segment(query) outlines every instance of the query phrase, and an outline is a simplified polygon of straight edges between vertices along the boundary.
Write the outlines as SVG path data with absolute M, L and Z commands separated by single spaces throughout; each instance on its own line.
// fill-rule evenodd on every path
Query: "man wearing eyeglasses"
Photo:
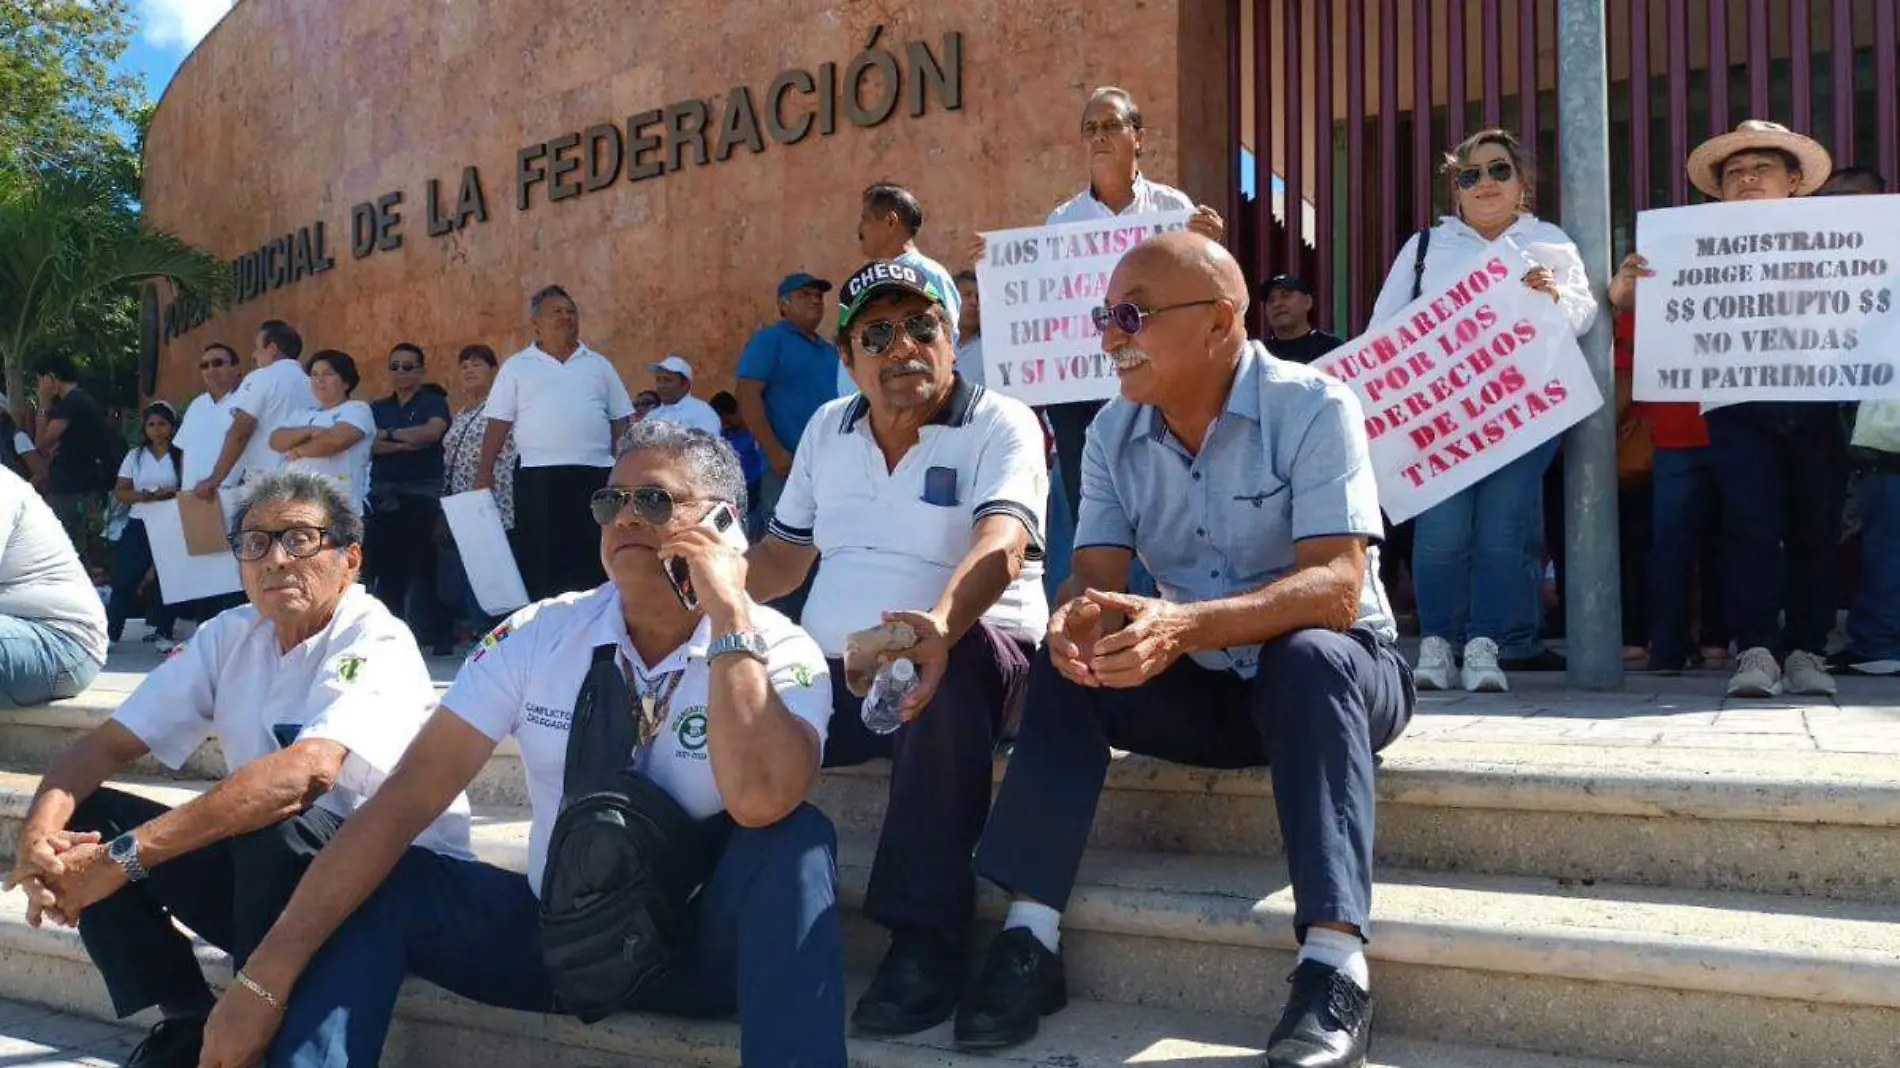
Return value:
M 663 420 L 635 426 L 605 488 L 591 497 L 600 562 L 612 578 L 598 589 L 543 601 L 519 611 L 471 656 L 387 790 L 325 850 L 243 973 L 258 986 L 227 992 L 206 1034 L 205 1068 L 246 1068 L 270 1054 L 270 1063 L 337 1068 L 377 1064 L 401 979 L 410 973 L 483 1004 L 542 1013 L 557 1011 L 542 938 L 541 901 L 564 854 L 552 834 L 563 804 L 569 747 L 583 688 L 603 654 L 615 664 L 632 693 L 617 715 L 637 717 L 641 742 L 630 755 L 631 769 L 666 792 L 688 816 L 726 834 L 710 876 L 694 903 L 695 941 L 675 959 L 665 982 L 629 1008 L 716 1014 L 740 1012 L 740 1061 L 755 1067 L 845 1065 L 842 939 L 835 894 L 835 835 L 829 820 L 805 799 L 816 778 L 831 710 L 825 664 L 812 640 L 782 616 L 747 597 L 744 554 L 705 523 L 747 504 L 740 463 L 721 439 Z M 512 735 L 519 746 L 532 813 L 525 874 L 406 847 L 413 828 L 428 822 L 479 773 L 499 742 Z M 695 604 L 687 608 L 668 580 L 667 566 L 683 566 Z
M 439 388 L 424 385 L 425 355 L 413 342 L 400 342 L 391 349 L 387 365 L 393 392 L 370 405 L 378 434 L 373 442 L 370 480 L 371 512 L 366 522 L 369 586 L 438 656 L 451 653 L 446 614 L 438 608 L 434 594 L 436 559 L 434 536 L 444 471 L 443 439 L 453 418 L 445 395 Z
M 410 631 L 355 582 L 361 559 L 361 522 L 341 493 L 322 476 L 289 471 L 252 481 L 231 542 L 250 604 L 218 615 L 154 670 L 109 719 L 52 763 L 25 819 L 8 885 L 26 890 L 28 923 L 75 924 L 121 1018 L 155 1006 L 164 1017 L 128 1062 L 140 1066 L 195 1068 L 212 996 L 179 923 L 233 955 L 240 968 L 282 910 L 304 869 L 397 765 L 434 703 L 434 688 Z M 149 753 L 173 769 L 183 768 L 208 738 L 217 738 L 228 774 L 204 795 L 174 808 L 103 783 Z M 469 857 L 469 802 L 459 793 L 411 836 L 419 846 L 453 857 Z
M 993 754 L 1048 616 L 1042 586 L 1043 520 L 1048 490 L 1041 429 L 1028 407 L 957 376 L 946 295 L 931 275 L 908 263 L 873 260 L 840 289 L 839 345 L 858 392 L 820 408 L 805 431 L 766 537 L 751 553 L 750 592 L 762 602 L 791 591 L 821 559 L 801 620 L 829 661 L 834 716 L 825 765 L 846 767 L 884 756 L 893 761 L 889 803 L 863 911 L 893 932 L 890 950 L 852 1017 L 858 1030 L 882 1034 L 910 1034 L 941 1022 L 954 1011 L 967 969 L 963 946 L 975 899 L 969 859 L 989 809 Z M 918 640 L 907 652 L 922 681 L 903 703 L 904 724 L 891 734 L 873 734 L 861 719 L 862 699 L 847 688 L 842 662 L 848 635 L 885 623 L 905 623 Z
M 1013 895 L 1007 919 L 957 1017 L 955 1039 L 965 1049 L 999 1049 L 1025 1040 L 1066 1001 L 1058 925 L 1074 884 L 1113 746 L 1199 767 L 1268 766 L 1295 899 L 1295 934 L 1303 942 L 1290 1000 L 1267 1046 L 1270 1068 L 1325 1068 L 1363 1064 L 1370 1022 L 1369 981 L 1360 942 L 1367 937 L 1372 878 L 1374 752 L 1397 738 L 1414 708 L 1413 684 L 1376 569 L 1383 528 L 1360 407 L 1347 387 L 1307 367 L 1271 358 L 1244 330 L 1249 288 L 1231 254 L 1200 234 L 1163 235 L 1130 251 L 1114 271 L 1097 322 L 1122 388 L 1089 431 L 1072 571 L 1031 672 L 1022 730 L 976 858 L 977 872 Z M 1160 597 L 1137 597 L 1124 592 L 1136 558 L 1154 575 Z

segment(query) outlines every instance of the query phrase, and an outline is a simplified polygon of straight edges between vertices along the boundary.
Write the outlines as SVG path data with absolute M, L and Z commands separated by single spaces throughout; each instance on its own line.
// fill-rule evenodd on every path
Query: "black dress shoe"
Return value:
M 852 1024 L 861 1032 L 884 1035 L 906 1035 L 925 1030 L 949 1018 L 957 1006 L 964 979 L 964 955 L 956 940 L 944 934 L 926 929 L 900 929 L 893 933 L 892 941 L 872 983 L 853 1011 Z
M 161 1020 L 135 1049 L 125 1064 L 125 1068 L 198 1068 L 203 1042 L 203 1031 L 206 1021 L 203 1017 Z
M 1313 960 L 1302 961 L 1288 979 L 1293 988 L 1286 1007 L 1269 1040 L 1265 1068 L 1361 1068 L 1366 1062 L 1373 1009 L 1371 996 L 1343 973 Z
M 954 1040 L 959 1049 L 978 1051 L 1003 1049 L 1023 1042 L 1037 1034 L 1040 1017 L 1054 1013 L 1066 1005 L 1066 984 L 1061 956 L 1050 951 L 1026 928 L 1005 929 L 993 940 L 977 980 L 966 995 L 956 1017 Z
M 1506 672 L 1557 672 L 1566 670 L 1567 662 L 1565 657 L 1545 647 L 1531 656 L 1514 658 L 1500 658 L 1497 665 Z

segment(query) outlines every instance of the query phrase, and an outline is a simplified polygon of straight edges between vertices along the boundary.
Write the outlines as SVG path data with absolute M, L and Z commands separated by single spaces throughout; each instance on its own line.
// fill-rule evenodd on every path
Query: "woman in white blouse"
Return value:
M 1506 670 L 1556 670 L 1564 661 L 1542 644 L 1538 634 L 1541 611 L 1541 491 L 1543 476 L 1559 444 L 1553 440 L 1416 518 L 1413 570 L 1423 640 L 1415 679 L 1420 689 L 1448 689 L 1457 684 L 1474 693 L 1507 691 Z M 1423 292 L 1450 285 L 1479 250 L 1502 237 L 1510 238 L 1532 264 L 1521 281 L 1557 302 L 1575 334 L 1588 330 L 1599 311 L 1575 245 L 1561 229 L 1532 214 L 1536 174 L 1530 157 L 1511 133 L 1493 128 L 1472 135 L 1446 159 L 1455 212 L 1409 240 L 1392 266 L 1372 313 L 1374 323 L 1393 317 Z
M 121 640 L 126 620 L 139 608 L 140 590 L 152 576 L 153 560 L 143 515 L 150 503 L 175 498 L 181 484 L 182 456 L 172 444 L 180 419 L 172 405 L 159 400 L 143 410 L 143 443 L 126 453 L 118 471 L 114 491 L 115 499 L 131 509 L 117 542 L 107 617 L 108 640 L 115 642 Z M 147 620 L 152 628 L 146 639 L 170 642 L 175 613 L 163 603 L 162 594 L 153 598 L 156 604 Z
M 273 430 L 269 442 L 271 448 L 283 454 L 286 468 L 311 471 L 330 477 L 350 500 L 355 514 L 362 515 L 369 490 L 371 457 L 376 430 L 372 409 L 366 402 L 349 399 L 360 378 L 353 358 L 341 351 L 326 349 L 309 358 L 308 373 L 311 391 L 320 408 L 299 415 L 301 424 Z

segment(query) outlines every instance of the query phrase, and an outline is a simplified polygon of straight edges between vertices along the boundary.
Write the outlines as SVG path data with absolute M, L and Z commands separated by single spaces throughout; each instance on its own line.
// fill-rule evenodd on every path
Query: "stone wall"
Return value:
M 1114 82 L 1135 92 L 1149 123 L 1145 172 L 1223 207 L 1227 175 L 1224 6 L 1212 0 L 1112 0 L 1080 6 L 1005 0 L 932 7 L 865 0 L 706 4 L 568 1 L 242 0 L 181 68 L 157 109 L 147 144 L 145 206 L 151 223 L 230 259 L 291 239 L 254 263 L 282 284 L 161 342 L 159 395 L 182 400 L 200 389 L 195 364 L 203 344 L 221 339 L 247 354 L 257 322 L 282 317 L 302 330 L 308 346 L 349 350 L 367 373 L 359 397 L 383 391 L 385 353 L 399 339 L 426 347 L 433 377 L 453 386 L 453 352 L 477 340 L 505 355 L 527 343 L 526 296 L 551 280 L 573 291 L 583 312 L 583 338 L 613 359 L 634 390 L 649 384 L 646 364 L 676 350 L 697 365 L 702 396 L 726 387 L 748 334 L 776 318 L 772 285 L 799 268 L 838 280 L 860 262 L 854 235 L 862 186 L 886 178 L 909 185 L 927 210 L 919 246 L 957 270 L 976 229 L 1031 224 L 1087 180 L 1077 121 L 1088 88 Z M 840 98 L 830 133 L 782 144 L 767 126 L 755 146 L 741 122 L 721 162 L 719 132 L 733 89 L 747 86 L 763 127 L 775 77 L 793 69 L 821 79 L 829 62 L 839 83 L 878 27 L 877 45 L 899 59 L 905 89 L 887 120 L 860 127 Z M 704 101 L 712 126 L 705 165 L 683 144 L 677 170 L 630 182 L 628 168 L 600 188 L 587 191 L 589 128 L 602 123 L 661 141 L 630 160 L 667 163 L 669 131 L 690 129 L 692 100 Z M 427 184 L 439 182 L 441 213 L 452 216 L 469 166 L 478 169 L 487 218 L 432 237 Z M 373 223 L 379 202 L 400 191 L 400 247 L 352 255 L 352 211 Z M 917 95 L 916 41 L 947 66 L 950 34 L 960 34 L 960 108 L 948 109 L 939 83 Z M 580 144 L 547 147 L 525 211 L 517 207 L 519 152 L 572 133 Z M 782 124 L 824 126 L 819 96 L 796 85 L 783 96 Z M 310 273 L 296 237 L 320 221 L 331 268 Z M 875 106 L 882 75 L 868 74 L 860 100 Z M 596 130 L 600 159 L 611 159 L 614 135 Z M 580 171 L 544 177 L 556 162 L 578 161 Z M 555 202 L 553 187 L 582 190 Z

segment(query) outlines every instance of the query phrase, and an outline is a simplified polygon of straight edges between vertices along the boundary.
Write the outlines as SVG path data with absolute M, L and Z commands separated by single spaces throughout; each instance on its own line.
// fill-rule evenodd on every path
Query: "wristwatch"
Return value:
M 706 655 L 709 662 L 729 653 L 740 653 L 751 657 L 762 663 L 767 663 L 768 646 L 762 635 L 756 631 L 737 631 L 717 637 L 709 644 Z
M 145 879 L 148 873 L 140 861 L 138 841 L 130 831 L 115 838 L 108 844 L 107 856 L 123 869 L 129 882 L 136 883 Z

